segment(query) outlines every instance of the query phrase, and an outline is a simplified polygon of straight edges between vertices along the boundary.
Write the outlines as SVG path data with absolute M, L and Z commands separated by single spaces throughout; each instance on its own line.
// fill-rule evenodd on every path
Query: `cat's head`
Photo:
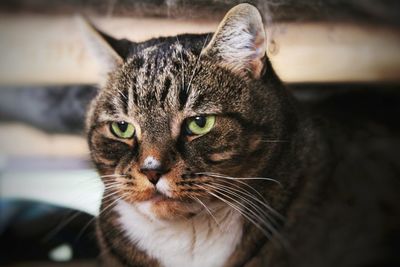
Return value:
M 115 199 L 119 197 L 130 203 L 141 205 L 145 203 L 154 216 L 165 219 L 171 219 L 190 216 L 203 210 L 203 203 L 224 203 L 228 195 L 232 198 L 240 196 L 239 188 L 246 189 L 244 184 L 258 183 L 259 188 L 264 187 L 263 181 L 235 179 L 268 175 L 268 171 L 272 172 L 279 159 L 287 132 L 285 106 L 288 102 L 266 56 L 266 38 L 261 16 L 256 8 L 247 4 L 241 4 L 229 11 L 213 35 L 183 35 L 175 37 L 155 39 L 142 43 L 118 41 L 91 28 L 93 35 L 89 38 L 103 63 L 107 78 L 102 89 L 92 104 L 87 121 L 88 139 L 92 157 L 106 186 L 106 193 L 112 194 Z M 264 186 L 273 186 L 270 182 Z

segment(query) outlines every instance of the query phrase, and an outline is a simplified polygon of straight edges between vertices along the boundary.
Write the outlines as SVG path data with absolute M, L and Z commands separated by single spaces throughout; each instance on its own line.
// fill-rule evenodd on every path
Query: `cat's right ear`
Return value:
M 83 37 L 85 43 L 88 49 L 90 54 L 92 55 L 98 66 L 99 74 L 99 81 L 100 85 L 104 85 L 108 77 L 108 74 L 123 64 L 128 52 L 128 43 L 134 44 L 126 40 L 119 40 L 112 37 L 99 30 L 87 19 L 77 15 L 76 19 Z

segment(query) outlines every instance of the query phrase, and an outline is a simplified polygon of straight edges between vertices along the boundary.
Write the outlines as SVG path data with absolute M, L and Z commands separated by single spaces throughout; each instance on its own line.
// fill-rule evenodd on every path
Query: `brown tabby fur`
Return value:
M 98 238 L 103 251 L 102 260 L 104 266 L 160 266 L 159 262 L 134 246 L 120 229 L 113 206 L 119 196 L 130 204 L 151 199 L 155 193 L 154 187 L 139 169 L 148 154 L 160 159 L 167 178 L 173 185 L 173 196 L 154 205 L 152 210 L 156 216 L 164 220 L 176 220 L 196 216 L 199 207 L 193 197 L 211 201 L 219 201 L 202 188 L 212 185 L 238 186 L 244 189 L 248 186 L 256 189 L 276 212 L 268 212 L 269 218 L 264 218 L 269 227 L 260 229 L 248 220 L 244 220 L 242 240 L 224 266 L 383 266 L 393 260 L 387 229 L 397 229 L 393 221 L 390 227 L 385 219 L 376 222 L 376 213 L 381 213 L 364 195 L 363 190 L 367 190 L 374 179 L 367 174 L 359 175 L 352 167 L 342 171 L 340 166 L 350 163 L 337 163 L 337 159 L 350 152 L 339 151 L 335 143 L 325 134 L 330 126 L 311 121 L 280 82 L 266 56 L 251 59 L 251 64 L 240 69 L 218 56 L 218 49 L 224 49 L 222 45 L 213 50 L 208 45 L 212 35 L 182 35 L 175 37 L 153 39 L 143 43 L 132 43 L 125 40 L 118 41 L 101 33 L 124 63 L 119 63 L 92 104 L 87 121 L 88 140 L 93 160 L 106 186 L 98 224 Z M 215 127 L 206 135 L 193 137 L 184 134 L 184 121 L 190 116 L 213 114 L 217 116 Z M 135 138 L 124 140 L 116 138 L 109 129 L 112 121 L 124 121 L 132 123 L 136 129 Z M 279 182 L 260 180 L 221 181 L 218 177 L 198 173 L 221 173 L 230 177 L 270 177 Z M 393 199 L 397 199 L 394 186 L 382 201 L 393 210 L 394 219 L 398 219 L 398 208 L 393 206 Z M 355 155 L 351 162 L 357 164 L 363 155 Z M 340 146 L 347 147 L 347 137 L 343 137 Z M 233 197 L 249 206 L 242 198 Z M 218 195 L 218 189 L 208 189 Z M 382 179 L 382 183 L 393 183 L 388 180 Z

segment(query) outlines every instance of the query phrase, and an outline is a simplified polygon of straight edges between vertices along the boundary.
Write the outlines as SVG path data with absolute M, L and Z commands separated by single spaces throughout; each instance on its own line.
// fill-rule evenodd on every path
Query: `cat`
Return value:
M 380 128 L 361 121 L 354 123 L 351 131 L 344 132 L 336 120 L 313 119 L 312 112 L 297 102 L 276 75 L 266 53 L 267 38 L 260 12 L 251 4 L 238 4 L 227 13 L 214 34 L 193 35 L 189 34 L 158 38 L 140 43 L 116 39 L 83 22 L 83 28 L 93 53 L 102 64 L 101 89 L 90 105 L 86 122 L 87 138 L 93 162 L 105 186 L 105 190 L 97 222 L 97 236 L 102 251 L 100 263 L 104 266 L 194 267 L 199 266 L 395 266 L 400 263 L 398 253 L 400 232 L 399 183 L 398 179 L 399 161 L 379 144 L 379 134 L 368 134 Z M 357 135 L 357 127 L 365 127 L 363 134 Z M 399 142 L 393 142 L 393 148 L 400 148 Z M 374 155 L 381 157 L 374 161 Z

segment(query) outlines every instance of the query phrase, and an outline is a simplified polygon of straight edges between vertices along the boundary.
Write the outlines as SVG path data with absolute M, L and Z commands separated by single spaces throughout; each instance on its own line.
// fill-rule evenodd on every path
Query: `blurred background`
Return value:
M 83 43 L 75 16 L 81 14 L 91 19 L 97 27 L 117 38 L 126 38 L 139 42 L 155 37 L 187 33 L 200 33 L 213 32 L 227 11 L 239 2 L 249 2 L 258 7 L 263 15 L 268 39 L 267 53 L 277 73 L 302 103 L 317 103 L 336 96 L 346 100 L 346 116 L 352 116 L 368 93 L 369 107 L 388 112 L 387 116 L 392 117 L 390 110 L 400 105 L 400 2 L 384 0 L 316 0 L 294 1 L 265 0 L 253 1 L 218 0 L 112 0 L 104 1 L 82 0 L 0 0 L 0 266 L 93 266 L 98 252 L 95 240 L 93 216 L 97 215 L 102 187 L 90 163 L 89 154 L 83 132 L 84 119 L 87 105 L 97 92 L 98 67 Z M 343 101 L 333 103 L 333 112 L 343 112 Z

